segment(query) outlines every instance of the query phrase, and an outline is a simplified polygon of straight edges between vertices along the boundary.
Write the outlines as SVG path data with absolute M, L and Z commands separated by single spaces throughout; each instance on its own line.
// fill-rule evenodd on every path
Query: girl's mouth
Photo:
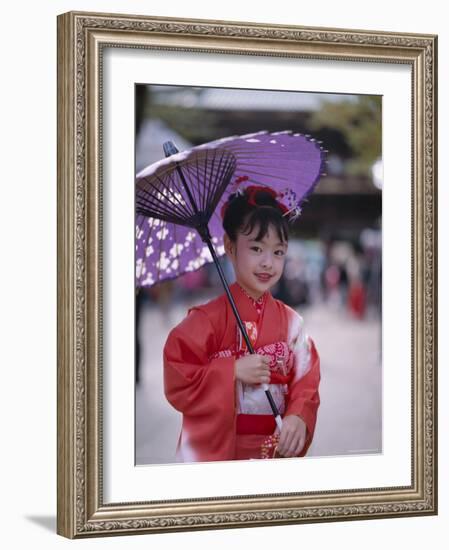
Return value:
M 255 274 L 258 279 L 262 282 L 266 282 L 270 280 L 272 277 L 272 275 L 266 274 Z

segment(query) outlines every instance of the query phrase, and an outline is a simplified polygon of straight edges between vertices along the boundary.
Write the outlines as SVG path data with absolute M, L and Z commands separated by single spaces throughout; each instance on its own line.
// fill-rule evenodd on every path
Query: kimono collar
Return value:
M 230 289 L 242 318 L 247 321 L 258 321 L 259 316 L 259 312 L 265 308 L 272 298 L 268 290 L 257 300 L 254 300 L 236 281 L 230 287 Z
M 230 290 L 236 304 L 238 310 L 243 321 L 252 321 L 258 323 L 260 328 L 256 344 L 256 347 L 282 340 L 286 329 L 283 323 L 279 308 L 276 301 L 271 294 L 270 291 L 266 291 L 261 297 L 264 301 L 264 307 L 260 316 L 254 304 L 255 300 L 251 298 L 237 282 L 230 285 Z M 228 318 L 233 321 L 228 324 L 226 342 L 234 342 L 235 336 L 235 321 L 230 304 L 224 295 L 228 310 Z
M 263 305 L 266 300 L 268 292 L 269 291 L 266 291 L 256 300 L 248 294 L 248 293 L 238 282 L 236 283 L 242 292 L 246 295 L 256 308 L 259 312 Z

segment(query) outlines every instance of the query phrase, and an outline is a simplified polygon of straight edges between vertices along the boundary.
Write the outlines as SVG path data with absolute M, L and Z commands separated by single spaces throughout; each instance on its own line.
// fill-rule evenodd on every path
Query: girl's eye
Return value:
M 279 250 L 274 253 L 279 256 L 284 256 L 285 252 L 283 250 Z
M 251 247 L 251 250 L 257 251 L 256 252 L 261 250 L 261 248 L 256 246 L 252 246 L 254 247 Z

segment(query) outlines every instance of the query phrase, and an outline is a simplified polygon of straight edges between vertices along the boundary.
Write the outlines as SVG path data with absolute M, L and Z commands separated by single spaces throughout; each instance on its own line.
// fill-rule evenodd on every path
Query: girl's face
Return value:
M 258 299 L 263 293 L 275 285 L 279 280 L 283 272 L 288 244 L 281 242 L 275 228 L 270 224 L 266 236 L 260 241 L 255 240 L 259 230 L 257 225 L 248 236 L 238 232 L 236 242 L 232 242 L 225 232 L 224 238 L 225 250 L 233 265 L 237 281 L 254 299 Z

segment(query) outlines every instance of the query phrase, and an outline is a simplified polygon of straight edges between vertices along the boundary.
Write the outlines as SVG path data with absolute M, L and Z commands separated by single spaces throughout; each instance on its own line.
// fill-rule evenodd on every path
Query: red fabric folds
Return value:
M 234 316 L 226 295 L 221 296 L 203 305 L 191 308 L 186 318 L 169 333 L 164 349 L 164 388 L 167 399 L 183 416 L 181 433 L 178 440 L 177 457 L 180 461 L 190 462 L 252 458 L 260 458 L 260 443 L 275 430 L 274 417 L 257 423 L 257 419 L 244 419 L 237 416 L 235 368 L 236 339 L 237 329 Z M 307 437 L 306 444 L 300 456 L 304 455 L 312 442 L 319 403 L 318 387 L 320 380 L 319 357 L 312 341 L 302 340 L 302 348 L 310 351 L 306 354 L 299 350 L 302 322 L 298 314 L 292 309 L 268 294 L 260 319 L 254 304 L 235 282 L 230 288 L 243 321 L 258 323 L 256 349 L 277 342 L 287 342 L 292 349 L 291 358 L 293 368 L 286 376 L 272 372 L 271 383 L 286 384 L 287 390 L 284 416 L 294 414 L 300 416 L 307 425 Z M 225 356 L 211 357 L 225 349 Z M 231 356 L 226 350 L 234 350 Z

